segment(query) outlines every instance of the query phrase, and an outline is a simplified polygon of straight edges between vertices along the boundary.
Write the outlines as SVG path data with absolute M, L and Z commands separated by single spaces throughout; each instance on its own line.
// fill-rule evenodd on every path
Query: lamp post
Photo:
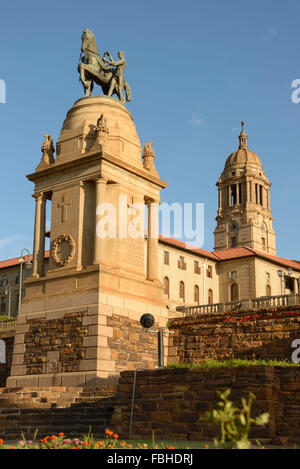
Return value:
M 280 279 L 281 291 L 281 295 L 283 294 L 282 287 L 282 282 L 283 272 L 282 270 L 278 270 L 277 272 L 278 276 Z
M 11 304 L 12 294 L 12 290 L 10 285 L 6 285 L 5 294 L 6 295 L 8 295 L 8 317 L 10 320 L 11 314 Z
M 158 368 L 164 368 L 164 353 L 163 334 L 166 333 L 172 334 L 175 331 L 170 331 L 166 329 L 162 330 L 156 329 L 152 329 L 153 324 L 154 326 L 155 319 L 153 315 L 148 313 L 145 314 L 140 317 L 140 322 L 142 326 L 146 331 L 146 332 L 151 333 L 157 334 L 158 340 Z
M 28 249 L 24 248 L 23 248 L 21 252 L 21 257 L 19 258 L 20 266 L 20 274 L 19 289 L 19 293 L 18 312 L 18 316 L 20 313 L 20 311 L 22 299 L 22 294 L 23 274 L 23 263 L 27 270 L 31 269 L 32 265 L 32 263 L 30 260 L 30 253 Z M 25 251 L 27 254 L 28 260 L 25 259 L 24 255 Z

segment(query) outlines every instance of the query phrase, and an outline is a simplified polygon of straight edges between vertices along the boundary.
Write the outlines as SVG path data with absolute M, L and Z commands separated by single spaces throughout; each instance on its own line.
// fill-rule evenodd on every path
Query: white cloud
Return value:
M 0 248 L 1 248 L 14 242 L 20 239 L 21 237 L 21 236 L 17 234 L 18 235 L 13 235 L 13 236 L 1 239 L 0 240 Z
M 196 113 L 193 113 L 192 116 L 190 123 L 195 126 L 200 126 L 202 125 L 204 121 L 198 117 Z
M 274 26 L 270 26 L 267 31 L 265 35 L 261 37 L 261 40 L 264 41 L 269 41 L 274 39 L 278 36 L 278 32 L 276 28 Z

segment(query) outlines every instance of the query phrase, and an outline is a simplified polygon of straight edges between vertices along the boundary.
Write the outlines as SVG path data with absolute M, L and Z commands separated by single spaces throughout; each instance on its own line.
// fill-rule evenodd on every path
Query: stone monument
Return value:
M 144 313 L 154 314 L 158 326 L 166 326 L 167 310 L 163 300 L 163 289 L 158 277 L 158 205 L 160 201 L 160 191 L 167 186 L 154 169 L 153 156 L 150 165 L 143 164 L 141 144 L 131 115 L 124 105 L 125 98 L 120 95 L 123 86 L 129 101 L 130 90 L 121 70 L 121 64 L 112 60 L 110 54 L 105 53 L 106 61 L 100 59 L 93 33 L 85 29 L 82 38 L 82 51 L 85 55 L 79 66 L 80 77 L 87 95 L 76 101 L 67 114 L 56 145 L 56 160 L 53 156 L 52 140 L 45 151 L 49 158 L 45 157 L 34 173 L 26 177 L 34 183 L 34 196 L 36 203 L 33 273 L 26 283 L 26 293 L 17 323 L 11 374 L 7 382 L 7 387 L 26 386 L 71 386 L 109 384 L 115 382 L 120 370 L 138 367 L 151 367 L 155 365 L 155 349 L 147 350 L 147 338 L 141 338 L 140 316 Z M 50 258 L 47 273 L 44 267 L 46 204 L 51 208 Z M 105 94 L 92 96 L 93 81 L 101 85 Z M 145 239 L 143 223 L 146 205 L 148 209 L 148 234 Z M 119 54 L 121 63 L 125 55 Z M 119 99 L 112 97 L 115 92 Z

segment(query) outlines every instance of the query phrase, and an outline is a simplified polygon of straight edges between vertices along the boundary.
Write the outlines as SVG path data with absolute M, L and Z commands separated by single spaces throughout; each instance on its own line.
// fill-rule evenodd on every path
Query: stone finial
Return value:
M 104 114 L 101 114 L 97 121 L 95 128 L 96 138 L 96 145 L 98 145 L 103 146 L 105 143 L 105 136 L 110 133 L 109 132 L 106 117 L 105 119 Z
M 53 154 L 54 156 L 55 149 L 53 143 L 53 139 L 51 135 L 47 134 L 45 134 L 45 140 L 41 148 L 42 156 L 41 161 L 37 168 L 38 169 L 43 169 L 53 163 L 55 162 Z
M 96 128 L 96 132 L 99 133 L 106 133 L 108 134 L 109 132 L 107 124 L 107 121 L 103 114 L 102 113 L 97 121 Z
M 241 125 L 242 129 L 241 132 L 239 136 L 239 149 L 246 148 L 247 148 L 247 135 L 245 131 L 244 130 L 245 122 L 243 121 L 241 121 Z
M 143 163 L 143 167 L 147 170 L 153 174 L 158 177 L 158 174 L 155 167 L 154 160 L 156 156 L 152 147 L 152 143 L 153 142 L 149 141 L 145 144 L 142 157 L 144 161 Z

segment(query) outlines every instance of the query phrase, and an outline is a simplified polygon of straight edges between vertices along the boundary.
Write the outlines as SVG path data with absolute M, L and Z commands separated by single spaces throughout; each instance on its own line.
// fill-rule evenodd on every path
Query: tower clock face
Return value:
M 234 232 L 236 232 L 237 228 L 237 223 L 235 222 L 231 222 L 233 223 L 230 223 L 229 227 L 229 231 L 233 233 Z

